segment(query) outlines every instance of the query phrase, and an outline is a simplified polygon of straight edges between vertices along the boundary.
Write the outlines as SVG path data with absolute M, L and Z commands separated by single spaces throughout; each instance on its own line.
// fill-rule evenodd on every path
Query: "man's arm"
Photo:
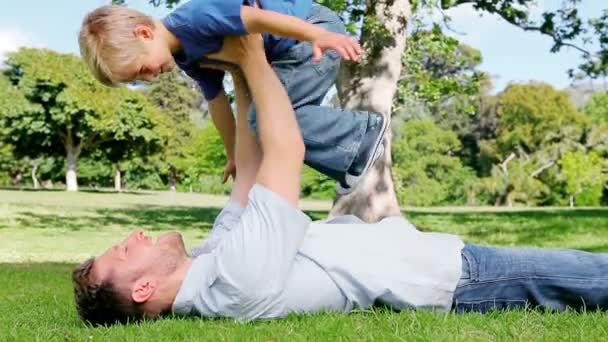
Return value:
M 328 31 L 316 25 L 307 22 L 297 17 L 249 6 L 241 6 L 241 18 L 248 33 L 252 34 L 257 33 L 270 33 L 285 37 L 293 38 L 298 40 L 311 42 L 313 46 L 314 60 L 316 61 L 320 60 L 323 51 L 327 49 L 332 49 L 338 52 L 343 59 L 357 61 L 363 51 L 356 39 L 348 36 Z
M 305 148 L 300 130 L 296 120 L 294 111 L 285 89 L 266 60 L 264 55 L 260 53 L 250 53 L 239 62 L 245 75 L 255 102 L 258 115 L 257 119 L 261 146 L 263 153 L 262 161 L 256 177 L 256 182 L 264 186 L 282 197 L 295 207 L 297 207 L 299 195 L 301 171 L 303 164 Z
M 262 151 L 255 135 L 248 125 L 247 115 L 251 102 L 251 100 L 247 84 L 241 73 L 237 71 L 232 73 L 235 90 L 235 98 L 237 111 L 236 134 L 236 148 L 235 155 L 237 176 L 233 188 L 231 195 L 231 200 L 238 202 L 243 207 L 246 205 L 249 192 L 256 180 L 256 176 L 262 160 Z
M 193 251 L 193 255 L 212 252 L 222 240 L 227 232 L 237 225 L 247 203 L 249 192 L 255 182 L 257 172 L 260 166 L 262 156 L 262 152 L 258 142 L 254 134 L 249 127 L 247 120 L 247 114 L 251 101 L 246 82 L 239 71 L 237 70 L 231 72 L 235 88 L 235 96 L 237 113 L 236 128 L 236 144 L 235 149 L 236 171 L 236 176 L 229 201 L 217 217 L 210 233 L 206 238 L 203 246 Z
M 299 179 L 304 157 L 304 144 L 297 125 L 294 112 L 285 90 L 265 58 L 260 36 L 226 37 L 224 49 L 229 57 L 238 51 L 236 62 L 240 64 L 244 72 L 257 110 L 260 142 L 263 153 L 260 167 L 255 178 L 257 184 L 250 191 L 247 204 L 237 225 L 225 235 L 216 249 L 216 276 L 209 290 L 216 301 L 218 314 L 243 319 L 278 316 L 284 308 L 281 297 L 287 278 L 310 223 L 310 218 L 296 208 L 299 191 Z M 240 175 L 240 170 L 237 174 L 237 182 Z

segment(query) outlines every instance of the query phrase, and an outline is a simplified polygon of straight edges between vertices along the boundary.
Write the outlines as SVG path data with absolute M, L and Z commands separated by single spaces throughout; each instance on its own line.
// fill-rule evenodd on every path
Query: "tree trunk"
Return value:
M 73 148 L 69 148 L 67 152 L 66 167 L 66 191 L 78 191 L 77 174 L 77 156 Z
M 170 166 L 169 175 L 169 191 L 174 192 L 176 191 L 176 185 L 177 181 L 176 172 L 175 168 L 171 167 Z
M 571 195 L 569 197 L 569 207 L 572 208 L 574 207 L 574 197 L 575 196 Z
M 31 176 L 33 184 L 34 189 L 39 189 L 40 185 L 36 173 L 37 175 L 37 170 L 39 166 L 40 162 L 39 160 L 35 160 L 33 163 L 32 167 Z
M 64 146 L 66 150 L 66 191 L 78 191 L 77 174 L 77 159 L 81 151 L 81 144 L 75 145 L 73 138 L 72 133 L 69 129 L 66 135 L 65 142 Z
M 122 191 L 122 185 L 121 172 L 118 167 L 117 165 L 115 168 L 114 185 L 115 191 L 120 192 Z
M 389 120 L 393 101 L 402 67 L 401 58 L 406 46 L 407 25 L 410 15 L 410 4 L 408 0 L 366 0 L 366 18 L 376 20 L 379 25 L 368 25 L 376 29 L 362 28 L 361 43 L 367 55 L 357 64 L 343 64 L 338 79 L 338 91 L 342 107 L 349 110 L 364 110 L 381 113 Z M 391 133 L 389 126 L 385 140 L 385 153 L 383 158 L 377 162 L 356 190 L 349 195 L 336 197 L 330 216 L 353 214 L 368 222 L 375 222 L 387 216 L 401 214 L 395 191 L 391 171 L 392 164 L 390 139 Z
M 11 178 L 11 183 L 13 186 L 17 186 L 18 185 L 22 182 L 23 178 L 23 175 L 21 171 L 19 169 Z

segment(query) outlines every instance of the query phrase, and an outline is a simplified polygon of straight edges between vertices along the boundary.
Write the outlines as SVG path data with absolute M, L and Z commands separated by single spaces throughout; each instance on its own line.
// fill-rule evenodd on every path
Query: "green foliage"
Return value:
M 456 204 L 467 204 L 469 188 L 473 185 L 475 178 L 472 170 L 463 166 L 459 159 L 454 155 L 461 146 L 459 140 L 454 132 L 440 128 L 430 120 L 413 120 L 404 124 L 398 136 L 393 143 L 393 159 L 395 182 L 399 199 L 402 204 L 419 206 L 451 203 Z
M 4 129 L 3 137 L 15 146 L 15 154 L 36 159 L 40 156 L 66 156 L 66 151 L 74 156 L 74 162 L 81 152 L 86 152 L 99 147 L 108 153 L 108 159 L 120 159 L 128 155 L 128 151 L 137 148 L 141 154 L 154 148 L 160 139 L 157 129 L 161 124 L 162 119 L 159 112 L 151 106 L 142 94 L 126 88 L 110 88 L 103 86 L 93 79 L 82 61 L 74 55 L 60 54 L 49 50 L 31 49 L 22 49 L 8 57 L 5 74 L 10 82 L 1 81 L 0 85 L 5 91 L 0 91 L 0 112 Z M 75 169 L 76 165 L 67 164 L 69 168 Z
M 188 177 L 187 182 L 183 182 L 179 188 L 182 191 L 190 191 L 190 190 L 206 194 L 221 195 L 229 195 L 232 189 L 232 183 L 230 182 L 222 183 L 222 175 L 208 175 L 200 174 L 193 183 Z
M 86 184 L 92 187 L 113 187 L 114 168 L 111 162 L 99 155 L 98 156 L 81 158 L 78 165 L 78 172 L 79 180 L 82 184 Z
M 529 206 L 537 204 L 543 196 L 550 192 L 549 187 L 538 179 L 531 176 L 535 165 L 530 161 L 517 159 L 512 161 L 503 167 L 496 165 L 492 168 L 490 176 L 481 179 L 480 186 L 476 189 L 479 197 L 486 198 L 490 204 L 511 206 L 522 205 Z
M 301 196 L 318 199 L 330 199 L 334 197 L 336 192 L 335 191 L 336 181 L 313 169 L 307 166 L 303 167 L 301 181 Z
M 585 105 L 584 111 L 591 119 L 595 123 L 604 123 L 608 124 L 608 92 L 601 92 L 593 95 L 589 102 Z
M 200 183 L 199 179 L 204 176 L 212 176 L 221 177 L 226 161 L 223 144 L 219 133 L 213 124 L 207 124 L 204 128 L 195 132 L 191 145 L 187 146 L 185 152 L 186 157 L 183 166 L 185 173 L 183 185 L 187 186 L 191 185 L 195 187 Z
M 592 152 L 586 154 L 577 150 L 576 152 L 567 152 L 560 161 L 563 177 L 566 184 L 565 187 L 567 193 L 575 199 L 575 203 L 579 205 L 599 205 L 602 195 L 603 188 L 606 178 L 602 173 L 602 163 L 600 158 L 596 153 Z
M 500 94 L 497 112 L 499 118 L 498 145 L 504 157 L 516 149 L 527 153 L 533 153 L 549 145 L 562 144 L 579 141 L 587 124 L 587 120 L 585 116 L 576 110 L 566 93 L 562 91 L 557 91 L 549 85 L 541 83 L 511 85 Z
M 151 163 L 150 160 L 137 157 L 125 162 L 121 163 L 121 171 L 124 173 L 122 178 L 125 185 L 125 189 L 135 189 L 162 190 L 166 189 L 167 179 L 163 178 L 164 174 L 159 172 L 160 168 L 158 163 Z M 158 162 L 156 159 L 151 159 L 153 160 Z
M 173 72 L 160 74 L 150 85 L 145 91 L 147 98 L 162 111 L 166 124 L 166 131 L 167 137 L 164 141 L 164 147 L 160 158 L 164 163 L 172 182 L 178 182 L 184 177 L 184 173 L 188 167 L 187 154 L 192 151 L 189 149 L 193 142 L 195 132 L 197 128 L 193 119 L 195 111 L 195 104 L 199 102 L 201 95 L 191 88 L 186 80 L 175 70 Z
M 13 147 L 10 145 L 4 144 L 0 142 L 0 185 L 8 185 L 10 182 L 12 172 L 17 168 L 17 163 L 13 157 Z
M 396 101 L 397 108 L 403 104 L 403 98 L 409 94 L 423 102 L 429 107 L 436 122 L 442 123 L 444 127 L 451 127 L 451 123 L 443 124 L 442 117 L 455 112 L 461 121 L 463 114 L 474 114 L 475 108 L 471 103 L 461 103 L 457 108 L 446 108 L 448 101 L 453 98 L 466 98 L 479 94 L 481 83 L 487 76 L 483 73 L 475 70 L 481 62 L 481 55 L 479 51 L 460 43 L 455 39 L 444 34 L 438 25 L 434 25 L 432 29 L 417 31 L 409 38 L 407 48 L 402 57 L 403 65 L 403 75 L 400 83 Z

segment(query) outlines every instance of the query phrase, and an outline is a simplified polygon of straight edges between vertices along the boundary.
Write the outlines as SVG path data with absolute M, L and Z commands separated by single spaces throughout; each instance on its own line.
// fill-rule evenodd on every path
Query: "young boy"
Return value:
M 222 137 L 228 160 L 223 179 L 235 174 L 234 157 L 235 121 L 233 113 L 223 88 L 224 71 L 218 69 L 230 69 L 236 66 L 222 61 L 222 56 L 216 53 L 221 49 L 223 36 L 234 36 L 263 32 L 264 46 L 267 58 L 287 91 L 296 114 L 306 147 L 305 161 L 308 165 L 338 181 L 337 190 L 343 194 L 351 192 L 376 159 L 384 152 L 382 143 L 387 121 L 381 114 L 361 111 L 347 112 L 332 108 L 320 106 L 322 100 L 335 81 L 341 59 L 357 61 L 362 51 L 356 40 L 346 35 L 344 26 L 336 14 L 310 0 L 259 0 L 257 4 L 247 0 L 192 0 L 183 4 L 161 21 L 122 6 L 106 6 L 98 8 L 86 16 L 78 39 L 83 57 L 96 78 L 107 85 L 138 80 L 151 80 L 160 73 L 171 70 L 175 63 L 199 84 L 208 102 L 212 118 Z M 255 107 L 250 104 L 248 117 L 250 126 L 257 131 Z M 237 87 L 235 92 L 247 92 Z

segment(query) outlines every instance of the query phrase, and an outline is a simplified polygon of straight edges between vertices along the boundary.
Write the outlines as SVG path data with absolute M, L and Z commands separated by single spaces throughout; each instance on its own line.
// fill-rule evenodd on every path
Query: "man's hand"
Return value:
M 230 177 L 231 177 L 233 181 L 235 180 L 236 176 L 236 165 L 234 160 L 228 160 L 225 166 L 223 173 L 223 179 L 222 183 L 225 184 Z
M 264 51 L 263 40 L 261 34 L 249 34 L 251 35 L 239 36 L 228 36 L 224 37 L 222 49 L 216 53 L 206 55 L 206 57 L 240 65 L 247 58 L 251 57 L 251 55 L 263 55 Z
M 326 50 L 331 49 L 339 53 L 342 59 L 349 61 L 358 61 L 363 51 L 359 43 L 355 38 L 345 35 L 328 31 L 326 31 L 311 42 L 313 51 L 313 62 L 318 63 L 321 59 L 323 54 Z

